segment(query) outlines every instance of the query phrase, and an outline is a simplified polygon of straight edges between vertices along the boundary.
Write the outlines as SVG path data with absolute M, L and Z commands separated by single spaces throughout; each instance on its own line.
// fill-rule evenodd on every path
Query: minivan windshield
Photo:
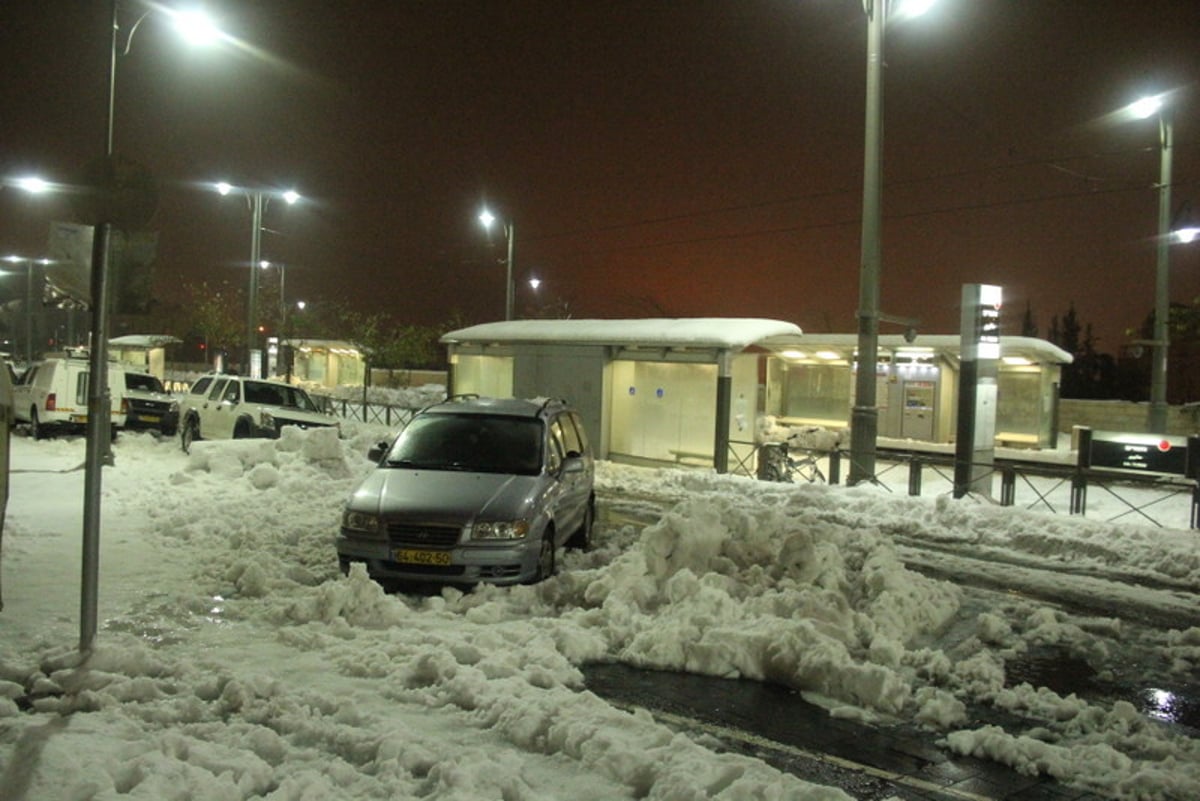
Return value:
M 385 466 L 440 470 L 446 470 L 523 475 L 537 475 L 542 468 L 543 426 L 539 419 L 492 415 L 458 414 L 427 414 L 415 418 L 405 429 L 392 446 L 384 462 Z

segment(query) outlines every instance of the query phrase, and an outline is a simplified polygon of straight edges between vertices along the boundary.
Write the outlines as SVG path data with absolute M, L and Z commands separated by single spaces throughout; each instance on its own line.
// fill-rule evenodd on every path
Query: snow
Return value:
M 689 347 L 719 347 L 736 350 L 767 341 L 795 344 L 800 341 L 803 331 L 794 323 L 758 318 L 640 318 L 636 319 L 520 320 L 480 324 L 445 334 L 440 341 L 444 343 L 479 342 L 522 342 L 617 344 L 652 347 L 676 346 Z
M 1194 683 L 1200 660 L 1200 549 L 1195 531 L 1122 525 L 935 497 L 912 498 L 877 487 L 772 484 L 695 470 L 598 465 L 601 514 L 593 552 L 564 552 L 559 575 L 537 586 L 389 595 L 357 569 L 341 577 L 333 547 L 342 501 L 371 466 L 363 456 L 387 431 L 348 423 L 341 431 L 288 429 L 279 441 L 197 442 L 188 456 L 173 442 L 124 433 L 114 446 L 115 465 L 103 471 L 99 635 L 84 665 L 78 651 L 83 439 L 40 441 L 14 435 L 12 488 L 2 546 L 4 609 L 0 614 L 0 800 L 74 799 L 523 799 L 849 799 L 844 791 L 804 781 L 751 756 L 722 752 L 712 739 L 671 728 L 645 711 L 622 709 L 585 690 L 580 666 L 597 661 L 775 682 L 795 688 L 835 716 L 882 725 L 899 721 L 922 726 L 949 751 L 980 756 L 1116 799 L 1200 798 L 1200 740 L 1126 700 L 1087 699 L 1005 679 L 1011 659 L 1050 646 L 1115 669 L 1133 660 L 1145 669 L 1147 686 Z M 982 596 L 938 576 L 966 572 L 1012 590 Z M 1134 627 L 1139 614 L 1175 623 Z M 1041 598 L 1078 600 L 1070 610 Z

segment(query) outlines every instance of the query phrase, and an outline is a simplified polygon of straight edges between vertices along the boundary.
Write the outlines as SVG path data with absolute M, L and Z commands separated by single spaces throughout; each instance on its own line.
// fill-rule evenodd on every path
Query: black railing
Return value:
M 351 400 L 316 394 L 310 394 L 313 400 L 323 412 L 351 421 L 384 425 L 390 427 L 405 427 L 418 411 L 407 407 L 361 400 Z
M 980 501 L 1074 515 L 1086 515 L 1089 491 L 1095 489 L 1120 502 L 1120 511 L 1105 519 L 1110 522 L 1136 515 L 1155 526 L 1163 527 L 1164 502 L 1186 496 L 1190 505 L 1189 526 L 1194 529 L 1200 528 L 1200 482 L 1196 475 L 1170 475 L 1091 467 L 1084 458 L 1078 464 L 1058 464 L 1018 459 L 998 458 L 988 465 L 992 478 L 999 476 L 999 499 L 977 493 L 961 493 Z M 924 494 L 926 478 L 945 481 L 946 492 L 955 491 L 954 456 L 920 451 L 877 448 L 876 483 L 890 490 L 883 478 L 891 471 L 907 468 L 907 491 L 912 497 Z M 842 456 L 849 457 L 849 451 L 809 452 L 811 457 L 829 459 L 828 483 L 840 483 Z M 989 480 L 986 469 L 976 480 Z

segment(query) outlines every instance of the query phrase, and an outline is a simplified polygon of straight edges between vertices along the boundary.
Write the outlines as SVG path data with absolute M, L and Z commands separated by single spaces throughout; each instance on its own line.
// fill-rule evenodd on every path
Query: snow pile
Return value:
M 581 666 L 593 660 L 773 681 L 796 688 L 838 716 L 881 725 L 896 721 L 929 728 L 953 751 L 986 757 L 1116 798 L 1181 799 L 1200 797 L 1200 752 L 1195 741 L 1122 700 L 1086 699 L 1007 679 L 1009 663 L 1034 650 L 1052 648 L 1115 672 L 1130 647 L 1163 678 L 1191 675 L 1200 659 L 1200 628 L 1184 626 L 1132 636 L 1119 618 L 1067 613 L 1018 595 L 983 598 L 911 567 L 914 562 L 960 572 L 977 553 L 1033 585 L 1033 564 L 1072 564 L 1046 580 L 1102 595 L 1133 574 L 1155 579 L 1139 601 L 1200 620 L 1193 533 L 1127 529 L 1022 512 L 892 495 L 877 487 L 784 486 L 695 471 L 599 466 L 600 506 L 656 519 L 651 525 L 601 524 L 594 552 L 564 552 L 561 574 L 536 586 L 389 596 L 358 567 L 342 577 L 333 546 L 343 501 L 371 465 L 362 454 L 386 432 L 363 426 L 305 432 L 290 428 L 279 441 L 196 442 L 190 455 L 148 436 L 121 437 L 106 477 L 101 629 L 95 654 L 81 667 L 75 651 L 76 591 L 58 566 L 76 559 L 78 516 L 42 498 L 79 496 L 81 442 L 16 440 L 14 462 L 43 472 L 17 473 L 4 542 L 6 608 L 0 630 L 0 785 L 13 799 L 105 798 L 275 799 L 418 797 L 449 799 L 567 797 L 594 799 L 739 798 L 848 799 L 840 790 L 808 784 L 753 758 L 730 754 L 583 691 Z

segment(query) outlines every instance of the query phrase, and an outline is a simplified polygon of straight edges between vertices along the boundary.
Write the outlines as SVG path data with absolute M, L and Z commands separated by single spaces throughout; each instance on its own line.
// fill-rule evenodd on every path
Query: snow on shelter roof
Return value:
M 774 345 L 797 344 L 802 341 L 803 331 L 795 324 L 776 320 L 756 318 L 642 318 L 638 319 L 604 319 L 522 320 L 486 323 L 446 333 L 439 341 L 445 344 L 481 343 L 535 343 L 662 346 L 667 347 L 713 347 L 739 351 L 753 345 Z
M 110 346 L 137 348 L 152 348 L 161 347 L 167 344 L 179 343 L 183 341 L 171 335 L 151 334 L 131 334 L 108 339 Z

